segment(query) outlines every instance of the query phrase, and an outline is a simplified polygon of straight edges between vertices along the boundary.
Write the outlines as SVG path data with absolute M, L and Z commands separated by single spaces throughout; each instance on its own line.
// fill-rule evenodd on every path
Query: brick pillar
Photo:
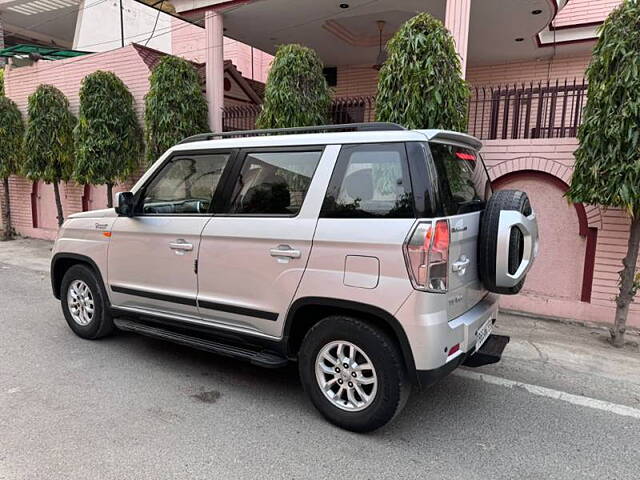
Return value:
M 205 53 L 206 71 L 206 97 L 208 102 L 209 116 L 209 125 L 211 130 L 215 132 L 220 132 L 223 130 L 222 123 L 222 111 L 224 104 L 224 69 L 223 46 L 223 19 L 222 14 L 212 9 L 205 12 L 205 25 L 206 49 Z
M 451 33 L 455 41 L 457 53 L 459 54 L 461 61 L 461 65 L 462 77 L 465 78 L 466 74 L 469 29 L 471 0 L 447 0 L 445 18 L 445 26 Z

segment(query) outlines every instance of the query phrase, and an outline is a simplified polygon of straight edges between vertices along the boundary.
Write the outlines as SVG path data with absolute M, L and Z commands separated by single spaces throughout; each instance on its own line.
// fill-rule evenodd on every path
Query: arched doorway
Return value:
M 523 293 L 544 297 L 549 297 L 568 300 L 590 301 L 596 238 L 597 230 L 588 228 L 584 207 L 580 204 L 569 204 L 564 196 L 568 187 L 563 181 L 549 174 L 536 171 L 516 171 L 501 177 L 493 182 L 494 189 L 517 189 L 527 192 L 538 219 L 540 235 L 540 254 L 527 278 Z

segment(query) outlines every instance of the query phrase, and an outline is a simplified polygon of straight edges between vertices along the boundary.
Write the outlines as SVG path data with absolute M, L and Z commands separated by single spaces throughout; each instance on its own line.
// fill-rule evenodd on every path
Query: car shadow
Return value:
M 151 358 L 170 374 L 182 379 L 190 385 L 197 385 L 198 392 L 189 395 L 204 403 L 215 404 L 221 395 L 241 402 L 244 398 L 248 402 L 259 394 L 261 402 L 285 417 L 293 410 L 313 419 L 314 428 L 330 429 L 349 435 L 355 435 L 350 432 L 345 432 L 327 423 L 313 407 L 304 394 L 298 375 L 297 364 L 293 362 L 282 368 L 268 369 L 231 358 L 152 338 L 119 331 L 116 336 L 109 338 L 110 348 L 118 345 L 132 356 L 132 361 L 144 361 L 144 357 Z M 402 413 L 385 427 L 368 435 L 372 438 L 398 438 L 413 442 L 417 438 L 422 438 L 427 430 L 435 438 L 446 438 L 458 434 L 451 431 L 451 426 L 469 422 L 468 426 L 477 426 L 478 420 L 486 422 L 486 410 L 482 396 L 483 389 L 478 390 L 473 380 L 450 375 L 428 389 L 414 388 Z

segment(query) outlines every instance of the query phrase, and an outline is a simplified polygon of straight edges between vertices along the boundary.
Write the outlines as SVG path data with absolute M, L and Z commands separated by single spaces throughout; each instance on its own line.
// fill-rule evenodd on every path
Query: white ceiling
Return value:
M 31 37 L 47 43 L 54 43 L 59 46 L 68 47 L 72 45 L 79 4 L 80 0 L 0 0 L 0 14 L 5 28 L 27 38 Z M 92 0 L 96 2 L 100 0 Z
M 403 22 L 419 12 L 426 11 L 444 21 L 446 0 L 251 0 L 233 4 L 224 14 L 225 35 L 273 54 L 278 44 L 295 42 L 314 48 L 327 65 L 341 65 L 374 63 L 378 53 L 378 46 L 369 42 L 363 42 L 369 46 L 361 46 L 337 36 L 328 26 L 338 26 L 340 30 L 358 38 L 375 38 L 378 34 L 376 20 L 386 20 L 385 32 L 392 33 Z M 551 55 L 553 48 L 539 48 L 536 42 L 536 35 L 548 25 L 554 12 L 554 0 L 472 0 L 468 60 L 470 65 L 502 63 L 517 60 L 535 59 Z M 172 0 L 179 12 L 225 2 L 221 0 Z M 590 51 L 591 42 L 561 47 L 564 55 Z M 340 8 L 340 3 L 347 3 L 350 8 Z M 203 17 L 201 10 L 192 18 Z M 541 10 L 541 14 L 533 15 L 533 10 Z M 516 42 L 515 38 L 523 38 L 522 42 Z

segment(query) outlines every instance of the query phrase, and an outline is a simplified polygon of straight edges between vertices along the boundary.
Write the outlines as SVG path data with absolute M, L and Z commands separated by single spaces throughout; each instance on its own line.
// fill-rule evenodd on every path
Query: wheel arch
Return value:
M 296 357 L 304 336 L 313 325 L 330 315 L 343 314 L 354 316 L 382 329 L 398 344 L 410 381 L 417 382 L 417 377 L 415 363 L 410 345 L 404 329 L 398 320 L 390 313 L 385 310 L 375 306 L 350 300 L 322 297 L 305 297 L 295 300 L 289 309 L 286 317 L 283 335 L 284 345 L 288 356 Z
M 73 265 L 82 264 L 89 266 L 96 274 L 104 292 L 107 291 L 103 280 L 101 272 L 94 260 L 87 256 L 73 253 L 57 253 L 52 257 L 50 270 L 51 284 L 55 298 L 60 299 L 61 294 L 60 289 L 64 275 Z

